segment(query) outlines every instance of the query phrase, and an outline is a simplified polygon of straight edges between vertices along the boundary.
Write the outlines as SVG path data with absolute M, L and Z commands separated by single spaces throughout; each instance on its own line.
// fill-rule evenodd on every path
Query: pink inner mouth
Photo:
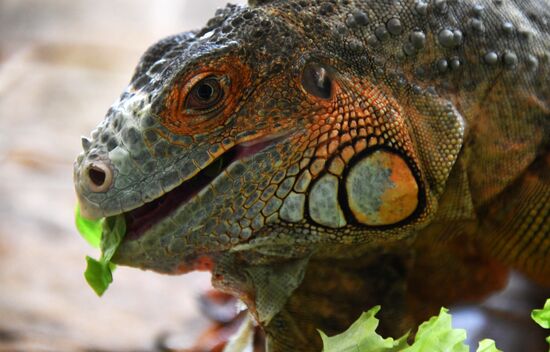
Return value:
M 164 195 L 140 207 L 125 213 L 127 231 L 125 239 L 132 240 L 138 239 L 148 230 L 163 219 L 167 217 L 176 209 L 191 199 L 210 183 L 224 170 L 232 163 L 255 154 L 285 138 L 285 136 L 273 138 L 260 138 L 255 141 L 243 143 L 235 146 L 216 159 L 208 166 L 195 175 Z

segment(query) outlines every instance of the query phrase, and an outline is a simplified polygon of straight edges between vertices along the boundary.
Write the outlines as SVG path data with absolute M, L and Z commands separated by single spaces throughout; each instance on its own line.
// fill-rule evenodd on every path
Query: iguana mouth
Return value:
M 285 138 L 288 134 L 274 136 L 262 137 L 236 145 L 220 156 L 195 175 L 175 188 L 156 199 L 128 212 L 124 213 L 126 222 L 127 231 L 125 239 L 132 240 L 138 239 L 151 228 L 165 218 L 178 208 L 189 201 L 208 185 L 225 170 L 228 166 L 237 161 L 256 154 Z

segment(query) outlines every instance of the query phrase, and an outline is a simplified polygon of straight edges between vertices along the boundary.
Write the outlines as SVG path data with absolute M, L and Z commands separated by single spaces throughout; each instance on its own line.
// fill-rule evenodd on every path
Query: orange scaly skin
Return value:
M 201 30 L 169 37 L 151 47 L 143 56 L 129 86 L 89 139 L 83 139 L 84 151 L 75 162 L 75 183 L 83 215 L 94 218 L 124 214 L 129 231 L 114 257 L 116 263 L 175 274 L 196 270 L 212 270 L 213 285 L 242 299 L 266 334 L 268 351 L 315 351 L 321 347 L 316 328 L 331 334 L 344 330 L 363 310 L 382 303 L 381 330 L 397 336 L 445 305 L 460 301 L 480 299 L 504 285 L 508 268 L 516 268 L 543 285 L 550 285 L 550 4 L 541 0 L 433 0 L 323 1 L 251 1 L 250 7 L 226 6 Z

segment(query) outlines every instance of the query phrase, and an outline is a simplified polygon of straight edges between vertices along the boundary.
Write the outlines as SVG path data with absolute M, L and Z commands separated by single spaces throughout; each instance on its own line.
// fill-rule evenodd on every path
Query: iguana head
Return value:
M 113 261 L 172 274 L 198 269 L 212 269 L 220 253 L 233 251 L 294 259 L 312 251 L 324 255 L 347 255 L 334 248 L 351 248 L 401 239 L 429 220 L 436 208 L 437 200 L 462 144 L 463 125 L 460 117 L 448 103 L 422 87 L 407 83 L 408 72 L 394 71 L 391 62 L 380 63 L 382 52 L 363 46 L 369 31 L 367 15 L 355 8 L 314 5 L 301 1 L 283 1 L 248 7 L 228 5 L 201 30 L 169 37 L 152 46 L 143 56 L 126 91 L 109 110 L 104 121 L 83 142 L 84 151 L 75 162 L 75 183 L 83 215 L 95 218 L 125 214 L 128 232 Z

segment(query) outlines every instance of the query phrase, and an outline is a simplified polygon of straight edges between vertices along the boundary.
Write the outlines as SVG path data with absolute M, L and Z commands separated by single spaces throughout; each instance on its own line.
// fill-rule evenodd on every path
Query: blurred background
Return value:
M 148 46 L 164 36 L 203 26 L 217 8 L 225 5 L 226 0 L 93 0 L 0 0 L 0 351 L 153 351 L 155 341 L 161 334 L 173 332 L 179 336 L 182 345 L 191 341 L 207 324 L 198 311 L 196 297 L 210 285 L 210 274 L 201 273 L 172 277 L 120 267 L 114 272 L 114 283 L 100 300 L 84 281 L 85 255 L 99 255 L 80 238 L 73 225 L 73 214 L 76 201 L 72 184 L 72 162 L 81 149 L 80 136 L 89 134 L 125 87 L 140 56 Z
M 75 199 L 72 183 L 72 161 L 81 150 L 80 136 L 89 134 L 125 87 L 140 56 L 148 46 L 164 36 L 201 27 L 227 0 L 0 0 L 0 351 L 154 351 L 158 338 L 164 335 L 177 336 L 176 346 L 188 346 L 208 324 L 198 311 L 197 296 L 211 286 L 209 273 L 196 273 L 174 277 L 120 267 L 115 272 L 113 285 L 100 300 L 84 281 L 85 255 L 99 255 L 77 235 L 73 222 Z M 542 304 L 544 295 L 531 290 L 520 277 L 515 276 L 506 293 L 495 295 L 480 307 L 459 307 L 454 310 L 454 325 L 468 328 L 472 342 L 482 337 L 497 338 L 497 346 L 508 351 L 544 351 L 544 334 L 529 318 L 530 310 Z M 528 347 L 525 341 L 535 344 Z

